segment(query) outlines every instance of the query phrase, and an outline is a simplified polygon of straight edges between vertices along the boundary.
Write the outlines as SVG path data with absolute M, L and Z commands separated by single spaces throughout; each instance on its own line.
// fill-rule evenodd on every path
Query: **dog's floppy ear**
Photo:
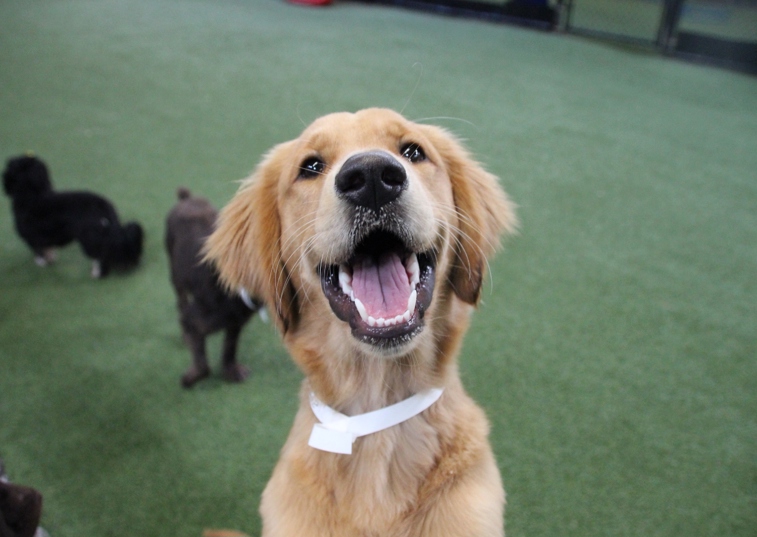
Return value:
M 214 231 L 205 244 L 206 258 L 216 265 L 221 280 L 231 292 L 238 292 L 242 287 L 251 295 L 262 300 L 274 312 L 277 325 L 284 334 L 296 323 L 297 315 L 295 291 L 290 281 L 281 256 L 281 225 L 278 208 L 278 181 L 287 162 L 285 158 L 290 142 L 275 147 L 264 159 L 250 178 L 245 181 L 230 202 L 221 211 Z
M 455 239 L 453 265 L 448 279 L 456 295 L 462 300 L 470 304 L 477 304 L 480 294 L 488 259 L 499 248 L 501 235 L 515 230 L 517 223 L 513 204 L 501 188 L 497 178 L 483 169 L 470 155 L 456 138 L 442 128 L 425 125 L 424 130 L 440 155 L 451 182 L 458 223 L 457 235 Z

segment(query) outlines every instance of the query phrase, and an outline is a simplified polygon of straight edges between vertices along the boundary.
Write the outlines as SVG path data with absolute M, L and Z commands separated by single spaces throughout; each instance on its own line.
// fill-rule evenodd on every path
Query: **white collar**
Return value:
M 249 309 L 253 310 L 257 310 L 258 308 L 254 302 L 246 289 L 242 287 L 240 287 L 238 292 L 240 297 L 244 303 Z
M 428 408 L 439 399 L 443 392 L 443 388 L 431 388 L 393 405 L 367 413 L 349 417 L 331 408 L 318 400 L 313 392 L 310 396 L 310 405 L 316 417 L 322 423 L 316 423 L 313 427 L 308 444 L 312 447 L 325 451 L 344 454 L 352 454 L 352 445 L 356 438 L 383 430 L 403 422 L 419 414 Z

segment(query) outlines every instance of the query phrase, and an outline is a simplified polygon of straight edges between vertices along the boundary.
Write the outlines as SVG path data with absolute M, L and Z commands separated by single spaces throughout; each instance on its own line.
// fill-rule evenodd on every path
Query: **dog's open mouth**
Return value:
M 360 242 L 351 258 L 344 263 L 332 265 L 320 265 L 319 270 L 323 291 L 332 309 L 339 319 L 349 323 L 353 336 L 362 341 L 378 347 L 394 347 L 410 340 L 422 330 L 424 314 L 431 302 L 433 292 L 436 256 L 433 251 L 412 253 L 399 238 L 388 232 L 374 231 Z

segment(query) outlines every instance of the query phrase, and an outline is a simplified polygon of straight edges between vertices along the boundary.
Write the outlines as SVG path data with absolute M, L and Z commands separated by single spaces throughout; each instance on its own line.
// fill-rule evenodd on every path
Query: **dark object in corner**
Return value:
M 2 461 L 0 461 L 0 537 L 33 537 L 38 527 L 42 511 L 42 494 L 32 488 L 9 483 L 3 474 Z

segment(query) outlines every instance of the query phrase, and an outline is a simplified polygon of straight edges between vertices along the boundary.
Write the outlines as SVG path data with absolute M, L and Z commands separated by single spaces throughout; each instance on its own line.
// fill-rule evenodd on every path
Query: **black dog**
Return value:
M 210 374 L 206 353 L 205 336 L 223 329 L 225 333 L 222 355 L 222 374 L 227 381 L 241 382 L 249 375 L 248 369 L 236 361 L 236 350 L 239 336 L 244 325 L 260 307 L 260 302 L 229 295 L 220 283 L 213 267 L 201 259 L 205 239 L 212 233 L 218 212 L 206 199 L 192 196 L 186 188 L 180 188 L 177 193 L 178 201 L 167 216 L 165 243 L 170 265 L 172 283 L 176 293 L 181 325 L 185 342 L 189 346 L 193 356 L 193 362 L 182 378 L 182 386 L 189 388 Z
M 126 269 L 135 266 L 139 261 L 142 252 L 143 228 L 134 221 L 121 226 L 114 206 L 104 197 L 85 191 L 54 191 L 47 167 L 43 161 L 33 156 L 20 156 L 9 159 L 3 175 L 4 192 L 12 199 L 12 208 L 17 232 L 33 251 L 37 265 L 44 266 L 54 260 L 54 248 L 64 246 L 75 241 L 79 243 L 86 256 L 93 260 L 92 275 L 95 279 L 107 275 L 112 268 Z

